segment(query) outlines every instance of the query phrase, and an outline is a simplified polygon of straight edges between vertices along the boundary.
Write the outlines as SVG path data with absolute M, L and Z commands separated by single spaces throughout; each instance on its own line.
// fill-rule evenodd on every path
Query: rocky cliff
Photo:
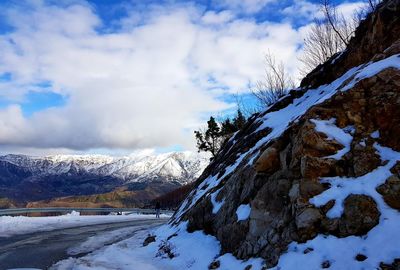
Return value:
M 347 49 L 313 71 L 302 81 L 301 88 L 295 90 L 266 111 L 252 117 L 244 128 L 229 141 L 196 182 L 197 187 L 192 191 L 176 213 L 170 225 L 177 228 L 184 224 L 189 233 L 200 231 L 217 239 L 220 245 L 220 252 L 209 266 L 214 269 L 222 267 L 219 261 L 223 254 L 231 254 L 238 259 L 262 258 L 264 267 L 276 267 L 280 269 L 295 269 L 306 262 L 306 269 L 330 268 L 335 269 L 399 269 L 398 260 L 400 256 L 400 203 L 400 0 L 390 0 L 384 2 L 361 23 Z M 253 267 L 249 260 L 242 268 L 249 269 Z

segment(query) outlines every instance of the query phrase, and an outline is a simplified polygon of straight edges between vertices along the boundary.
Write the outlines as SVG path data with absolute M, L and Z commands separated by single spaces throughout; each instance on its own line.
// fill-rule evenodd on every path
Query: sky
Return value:
M 321 16 L 317 1 L 265 0 L 152 1 L 82 0 L 0 0 L 0 154 L 13 153 L 36 155 L 74 153 L 99 153 L 117 155 L 144 149 L 155 149 L 160 152 L 172 150 L 195 150 L 193 131 L 202 126 L 210 115 L 231 114 L 236 105 L 232 97 L 238 95 L 252 103 L 248 90 L 264 75 L 264 56 L 268 51 L 285 64 L 291 75 L 299 80 L 299 57 L 302 52 L 302 42 L 314 18 Z M 360 6 L 360 2 L 336 1 L 340 11 L 347 15 Z

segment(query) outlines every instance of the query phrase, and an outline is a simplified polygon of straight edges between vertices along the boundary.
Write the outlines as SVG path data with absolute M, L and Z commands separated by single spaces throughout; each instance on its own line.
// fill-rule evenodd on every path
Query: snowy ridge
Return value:
M 183 184 L 194 180 L 200 175 L 209 162 L 209 155 L 190 152 L 175 152 L 156 154 L 152 152 L 144 151 L 121 157 L 115 157 L 103 155 L 59 155 L 39 157 L 20 155 L 6 155 L 0 157 L 0 161 L 5 161 L 24 168 L 31 172 L 34 175 L 42 176 L 45 175 L 58 175 L 71 173 L 75 172 L 83 174 L 92 174 L 98 176 L 112 176 L 122 179 L 127 182 L 132 182 L 145 181 L 149 179 L 163 178 L 164 179 L 177 181 Z
M 329 84 L 320 86 L 315 89 L 310 89 L 301 97 L 293 100 L 291 104 L 282 109 L 268 113 L 258 119 L 262 123 L 254 133 L 262 130 L 271 129 L 268 135 L 258 141 L 256 145 L 244 153 L 239 154 L 236 159 L 235 163 L 227 167 L 223 176 L 211 175 L 201 183 L 197 189 L 193 190 L 186 200 L 184 201 L 174 217 L 176 221 L 179 221 L 180 217 L 200 200 L 204 196 L 211 196 L 210 191 L 221 183 L 223 179 L 233 173 L 236 169 L 246 157 L 251 157 L 250 161 L 259 154 L 259 148 L 274 139 L 280 136 L 289 126 L 293 122 L 297 120 L 306 113 L 308 109 L 327 100 L 340 91 L 346 91 L 352 88 L 358 82 L 363 79 L 371 77 L 384 70 L 390 68 L 400 69 L 400 54 L 398 54 L 376 62 L 363 64 L 349 70 L 343 75 Z M 342 151 L 338 156 L 343 155 Z M 231 140 L 235 140 L 234 136 Z M 249 163 L 248 166 L 253 165 Z

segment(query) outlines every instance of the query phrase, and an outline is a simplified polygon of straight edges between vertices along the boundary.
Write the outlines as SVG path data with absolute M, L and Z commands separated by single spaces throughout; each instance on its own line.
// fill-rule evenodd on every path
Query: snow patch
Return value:
M 373 134 L 372 132 L 370 136 L 375 139 L 378 139 L 380 136 L 379 130 L 374 131 Z
M 239 206 L 236 211 L 237 219 L 239 221 L 248 219 L 250 215 L 251 209 L 250 205 L 248 204 L 243 204 Z
M 315 130 L 322 133 L 326 134 L 329 140 L 334 140 L 338 142 L 344 146 L 344 148 L 340 150 L 335 154 L 325 158 L 341 159 L 344 155 L 350 151 L 350 147 L 353 137 L 349 133 L 354 132 L 354 128 L 350 126 L 343 129 L 338 128 L 335 124 L 336 120 L 335 118 L 328 120 L 317 120 L 311 119 L 311 122 L 315 124 Z
M 277 266 L 273 269 L 320 269 L 323 262 L 328 260 L 331 265 L 329 269 L 352 269 L 356 270 L 369 269 L 379 269 L 380 262 L 389 263 L 400 256 L 400 236 L 399 231 L 400 217 L 400 213 L 386 204 L 380 194 L 377 193 L 376 187 L 384 182 L 392 174 L 390 170 L 400 159 L 400 153 L 376 143 L 374 145 L 382 160 L 388 163 L 381 166 L 366 175 L 356 178 L 335 177 L 322 179 L 323 182 L 327 182 L 331 184 L 331 188 L 309 200 L 317 206 L 320 206 L 333 199 L 335 200 L 335 206 L 327 213 L 330 218 L 340 217 L 343 211 L 343 202 L 346 197 L 351 194 L 364 194 L 372 197 L 375 201 L 381 214 L 379 224 L 376 226 L 364 236 L 351 236 L 342 238 L 338 238 L 334 236 L 318 235 L 317 237 L 302 244 L 294 243 L 290 244 L 288 252 L 282 255 Z M 359 254 L 365 255 L 367 259 L 363 261 L 358 261 L 354 258 Z M 303 252 L 307 249 L 309 250 L 313 250 L 309 252 Z
M 219 202 L 216 199 L 217 196 L 221 190 L 220 188 L 219 190 L 218 190 L 214 192 L 210 195 L 211 202 L 213 206 L 213 208 L 212 213 L 215 214 L 218 212 L 224 203 L 224 200 L 223 200 Z

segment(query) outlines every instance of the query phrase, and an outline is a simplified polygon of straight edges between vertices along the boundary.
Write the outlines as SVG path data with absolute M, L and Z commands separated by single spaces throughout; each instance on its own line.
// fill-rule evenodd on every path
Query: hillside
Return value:
M 400 38 L 400 1 L 388 0 L 378 6 L 377 10 L 362 21 L 347 49 L 313 71 L 301 82 L 301 88 L 293 90 L 289 94 L 267 110 L 251 118 L 246 126 L 227 143 L 197 181 L 196 186 L 176 212 L 170 224 L 155 232 L 157 241 L 149 247 L 149 251 L 158 250 L 158 256 L 164 257 L 164 263 L 178 268 L 205 269 L 348 269 L 399 269 L 400 251 L 399 225 L 400 221 L 400 138 Z M 196 245 L 196 252 L 187 249 L 190 245 Z
M 124 157 L 116 157 L 96 155 L 64 155 L 37 157 L 18 155 L 6 155 L 0 157 L 0 196 L 24 202 L 30 202 L 68 196 L 79 196 L 75 198 L 69 198 L 68 202 L 88 200 L 93 203 L 100 201 L 104 203 L 109 199 L 116 196 L 123 197 L 119 202 L 130 200 L 129 196 L 138 196 L 132 200 L 136 203 L 143 203 L 183 185 L 191 182 L 199 176 L 209 161 L 209 157 L 206 155 L 188 152 L 176 152 L 160 154 L 142 152 Z M 96 194 L 103 194 L 97 196 L 83 197 Z M 58 202 L 65 199 L 57 199 Z

